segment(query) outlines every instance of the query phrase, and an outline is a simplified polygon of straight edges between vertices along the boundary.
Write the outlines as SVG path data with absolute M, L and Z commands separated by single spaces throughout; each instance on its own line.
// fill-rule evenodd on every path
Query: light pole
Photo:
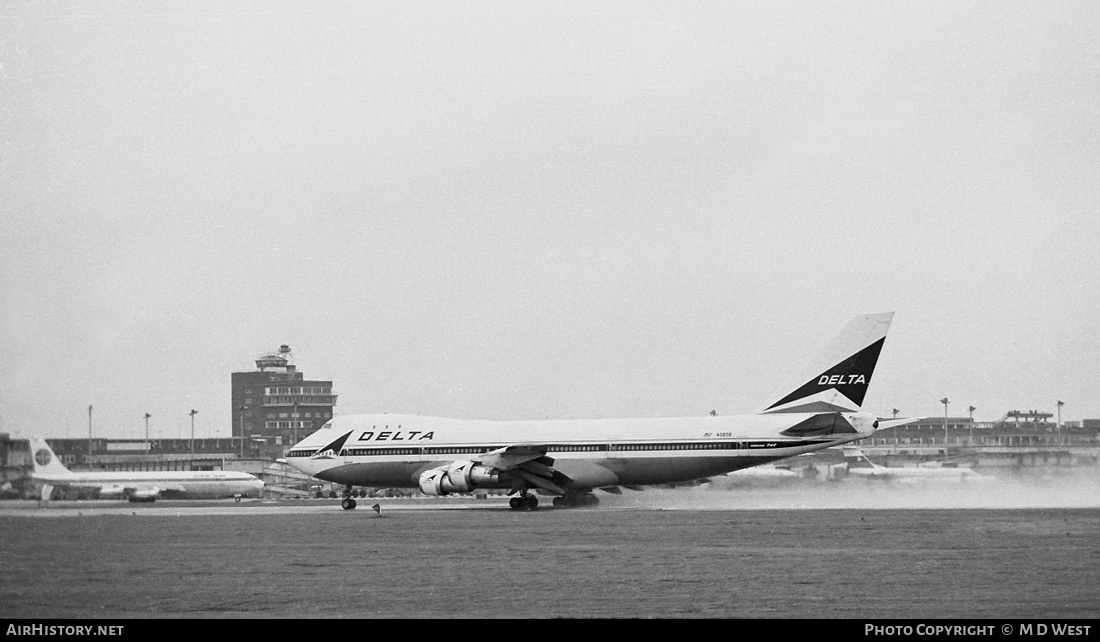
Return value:
M 193 459 L 195 454 L 194 447 L 194 417 L 198 411 L 193 409 L 189 412 L 191 419 L 191 455 Z
M 976 407 L 970 405 L 968 409 L 970 421 L 970 433 L 969 440 L 972 446 L 973 442 L 973 413 Z
M 944 404 L 945 411 L 944 418 L 945 440 L 945 455 L 946 451 L 948 436 L 948 408 L 949 402 L 948 398 L 944 397 L 941 401 L 942 404 Z
M 1061 442 L 1061 409 L 1065 402 L 1057 401 L 1056 404 L 1057 415 L 1056 432 L 1057 437 L 1059 442 Z
M 245 406 L 242 404 L 239 408 L 240 440 L 240 444 L 241 459 L 244 460 L 244 442 L 245 436 L 244 429 L 244 416 Z
M 92 453 L 93 449 L 92 414 L 93 406 L 89 403 L 88 410 L 88 425 L 89 429 L 88 446 L 88 465 L 91 466 Z
M 152 414 L 148 413 L 144 413 L 145 427 L 145 433 L 146 451 L 148 455 L 151 447 L 149 440 L 149 420 Z

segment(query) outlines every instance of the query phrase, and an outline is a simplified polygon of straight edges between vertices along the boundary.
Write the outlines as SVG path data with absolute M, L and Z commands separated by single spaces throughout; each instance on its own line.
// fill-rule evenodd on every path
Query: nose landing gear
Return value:
M 352 485 L 348 484 L 343 491 L 343 497 L 341 505 L 344 510 L 351 510 L 355 509 L 357 505 L 356 501 L 352 497 Z

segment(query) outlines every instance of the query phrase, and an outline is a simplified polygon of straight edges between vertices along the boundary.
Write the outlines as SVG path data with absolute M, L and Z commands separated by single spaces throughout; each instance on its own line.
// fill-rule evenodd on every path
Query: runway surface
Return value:
M 44 509 L 33 502 L 0 502 L 0 618 L 335 618 L 558 618 L 1096 618 L 1100 613 L 1100 504 L 1090 490 L 1075 494 L 1060 488 L 1061 502 L 1040 495 L 1009 506 L 1003 489 L 966 499 L 958 488 L 940 497 L 954 506 L 904 508 L 922 495 L 871 488 L 850 497 L 828 490 L 778 489 L 744 492 L 683 489 L 608 496 L 597 509 L 510 511 L 502 499 L 360 499 L 360 509 L 343 512 L 334 500 L 213 502 L 54 502 Z
M 740 486 L 719 486 L 670 489 L 650 488 L 640 492 L 625 490 L 621 496 L 597 491 L 600 501 L 599 510 L 712 510 L 872 509 L 1033 508 L 1100 508 L 1100 470 L 1085 469 L 1080 471 L 1043 476 L 1001 476 L 988 483 L 962 483 L 954 481 L 932 481 L 912 484 L 869 480 L 848 480 L 841 482 L 750 482 Z M 163 500 L 148 504 L 119 501 L 51 501 L 46 505 L 32 501 L 0 501 L 0 516 L 55 517 L 119 514 L 134 515 L 221 514 L 243 510 L 250 514 L 275 513 L 328 512 L 338 508 L 339 499 L 286 500 L 201 501 Z M 459 509 L 508 510 L 506 497 L 494 495 L 481 500 L 470 496 L 425 497 L 421 495 L 407 498 L 357 498 L 359 512 L 377 504 L 388 510 L 438 510 Z M 552 510 L 549 497 L 542 497 L 539 510 Z

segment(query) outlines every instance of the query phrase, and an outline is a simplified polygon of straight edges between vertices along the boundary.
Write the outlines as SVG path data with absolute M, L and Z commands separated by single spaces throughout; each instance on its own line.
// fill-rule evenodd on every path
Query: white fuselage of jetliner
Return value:
M 529 446 L 543 448 L 554 469 L 566 477 L 574 488 L 588 488 L 675 483 L 716 475 L 861 439 L 871 434 L 877 425 L 874 417 L 866 412 L 839 413 L 847 422 L 846 432 L 785 435 L 780 433 L 826 413 L 790 413 L 672 418 L 495 421 L 384 414 L 341 416 L 292 448 L 286 461 L 296 468 L 319 479 L 354 486 L 381 487 L 416 487 L 422 473 L 458 460 L 473 459 L 500 448 Z
M 33 477 L 38 481 L 60 487 L 85 488 L 96 489 L 100 496 L 124 495 L 156 489 L 159 497 L 177 499 L 203 499 L 260 496 L 263 489 L 263 482 L 251 474 L 227 471 L 114 471 L 108 472 L 73 472 L 69 475 L 57 474 L 37 474 Z
M 54 487 L 91 491 L 102 497 L 120 496 L 133 501 L 154 501 L 159 498 L 195 499 L 261 496 L 264 486 L 262 480 L 248 473 L 231 471 L 131 471 L 73 472 L 65 467 L 43 437 L 30 437 L 28 442 L 32 456 L 32 469 L 30 478 L 41 485 L 42 500 L 47 500 Z

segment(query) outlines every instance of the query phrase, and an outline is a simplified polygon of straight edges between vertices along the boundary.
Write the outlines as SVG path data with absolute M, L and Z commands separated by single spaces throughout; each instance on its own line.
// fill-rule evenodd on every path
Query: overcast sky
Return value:
M 230 376 L 285 342 L 307 378 L 334 380 L 338 414 L 385 412 L 496 419 L 732 414 L 750 412 L 855 313 L 896 312 L 865 407 L 882 415 L 942 415 L 945 395 L 952 414 L 993 421 L 1012 408 L 1053 411 L 1064 400 L 1063 419 L 1100 418 L 1100 4 L 1093 2 L 366 2 L 42 2 L 0 3 L 0 431 L 86 437 L 91 403 L 96 435 L 140 438 L 148 411 L 154 436 L 189 437 L 191 408 L 201 437 L 230 435 Z

